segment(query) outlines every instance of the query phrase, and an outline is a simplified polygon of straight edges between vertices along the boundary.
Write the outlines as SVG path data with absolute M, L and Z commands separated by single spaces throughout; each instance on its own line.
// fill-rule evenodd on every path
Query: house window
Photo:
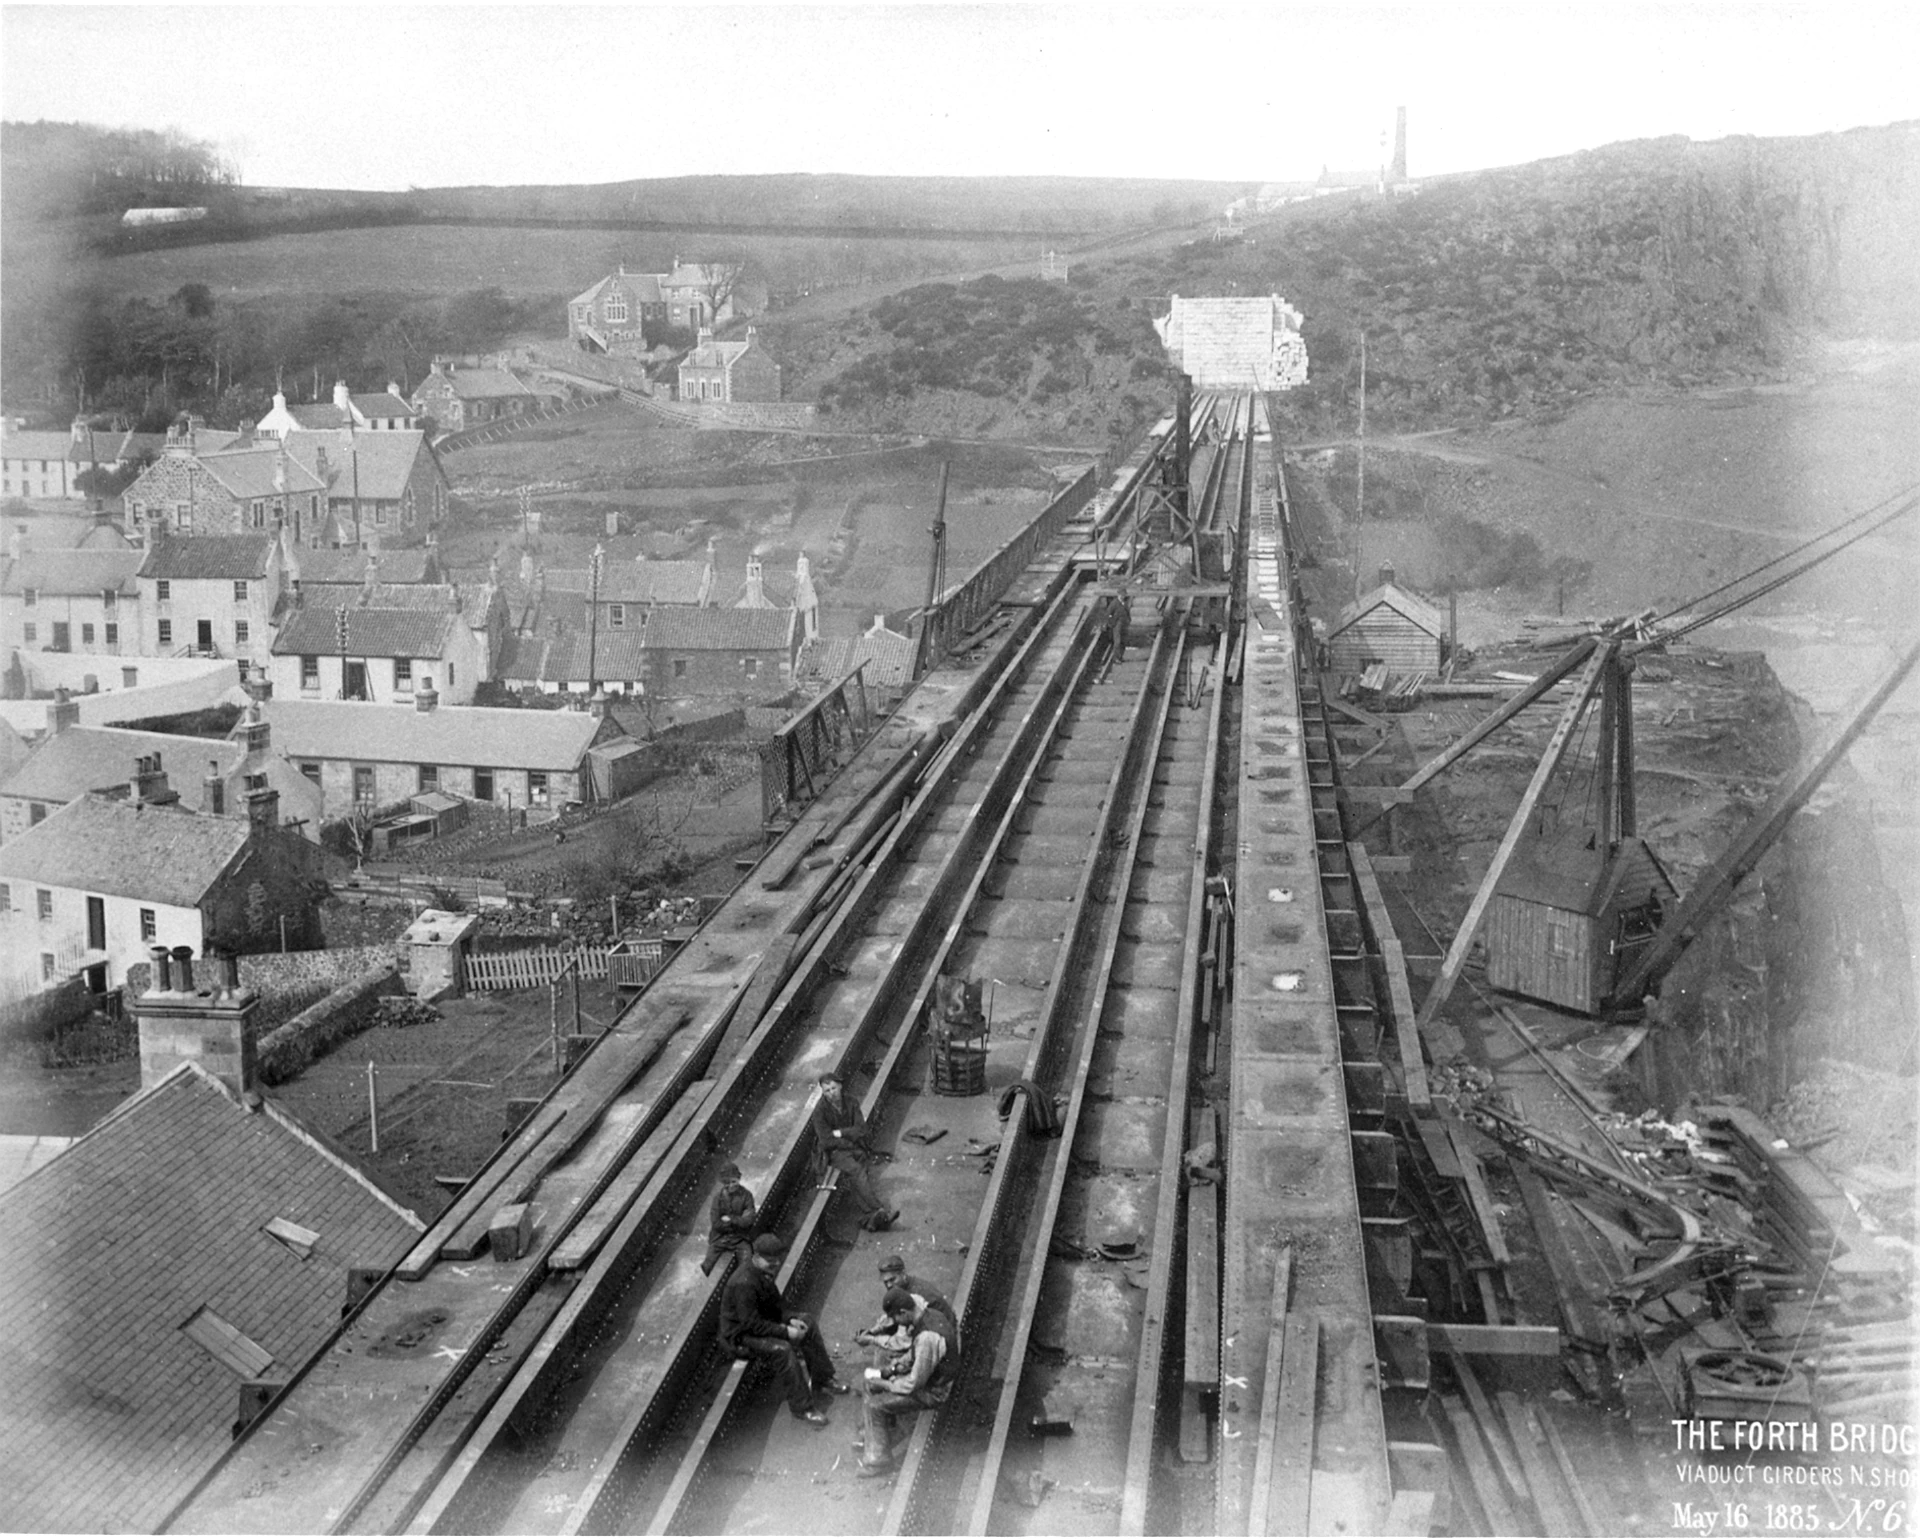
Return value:
M 246 620 L 236 620 L 234 626 L 236 646 L 244 646 L 249 643 L 250 631 L 250 623 Z
M 320 687 L 320 674 L 319 659 L 317 655 L 302 655 L 300 659 L 300 686 L 303 692 L 317 692 Z
M 95 639 L 95 627 L 93 623 L 83 622 L 81 628 L 82 642 L 86 645 L 92 645 Z
M 615 603 L 609 605 L 609 624 L 612 629 L 626 629 L 626 608 L 624 604 Z
M 140 938 L 144 941 L 153 941 L 157 935 L 157 917 L 155 909 L 142 907 L 139 911 Z
M 45 804 L 32 801 L 29 805 L 29 826 L 37 825 L 46 819 L 48 809 Z
M 629 309 L 627 300 L 624 295 L 612 294 L 605 299 L 605 318 L 609 324 L 625 323 L 629 317 Z
M 265 504 L 264 499 L 254 499 L 251 504 L 250 512 L 251 516 L 251 526 L 256 529 L 261 529 L 265 527 Z
M 173 641 L 172 622 L 168 619 L 160 619 L 158 623 L 157 633 L 158 643 L 162 648 L 170 647 Z
M 233 599 L 236 604 L 244 604 L 248 602 L 249 588 L 248 582 L 244 580 L 236 580 L 233 584 Z
M 131 689 L 138 685 L 138 667 L 123 667 L 121 671 L 123 680 L 122 687 Z M 109 627 L 109 641 L 115 640 L 114 627 Z
M 418 792 L 423 793 L 437 792 L 439 786 L 437 765 L 423 764 L 418 766 Z
M 447 677 L 449 690 L 453 687 L 455 680 L 455 672 L 454 665 L 450 662 L 447 663 Z
M 37 640 L 37 625 L 33 622 L 24 622 L 23 635 L 25 643 L 29 645 L 34 644 Z
M 0 913 L 10 913 L 12 908 L 10 884 L 0 882 Z
M 372 766 L 356 765 L 352 768 L 353 796 L 356 803 L 372 804 L 375 796 L 375 774 Z
M 118 645 L 118 624 L 110 621 L 104 624 L 104 644 L 110 648 Z
M 742 658 L 741 662 L 744 675 L 749 678 L 757 677 L 759 660 L 755 658 Z
M 32 587 L 28 587 L 23 590 L 23 606 L 30 608 L 35 607 L 37 603 L 37 590 Z
M 396 693 L 410 693 L 413 688 L 412 660 L 405 658 L 394 659 L 393 670 L 393 686 Z
M 532 805 L 545 806 L 549 804 L 549 780 L 546 772 L 529 772 L 528 779 L 529 800 Z
M 50 890 L 42 888 L 36 890 L 36 908 L 38 920 L 49 921 L 53 918 L 53 896 Z
M 473 775 L 473 792 L 475 799 L 491 802 L 495 795 L 494 771 L 490 768 L 475 768 Z
M 191 533 L 193 526 L 193 512 L 190 504 L 180 502 L 176 507 L 176 527 L 180 533 Z
M 102 603 L 104 608 L 110 611 L 117 609 L 117 591 L 110 588 L 102 591 Z
M 674 658 L 672 662 L 672 675 L 676 678 L 682 678 L 686 676 L 688 668 L 687 658 Z
M 164 603 L 169 602 L 171 597 L 170 586 L 170 580 L 160 579 L 156 581 L 156 598 L 158 602 Z
M 321 783 L 322 767 L 318 761 L 302 761 L 299 766 L 299 771 L 317 786 Z

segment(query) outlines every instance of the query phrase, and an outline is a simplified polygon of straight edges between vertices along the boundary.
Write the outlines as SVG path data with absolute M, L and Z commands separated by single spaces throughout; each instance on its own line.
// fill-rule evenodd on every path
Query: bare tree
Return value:
M 712 323 L 717 324 L 723 311 L 731 302 L 745 270 L 745 262 L 731 259 L 706 260 L 701 266 L 705 281 L 701 284 L 701 292 L 706 301 Z

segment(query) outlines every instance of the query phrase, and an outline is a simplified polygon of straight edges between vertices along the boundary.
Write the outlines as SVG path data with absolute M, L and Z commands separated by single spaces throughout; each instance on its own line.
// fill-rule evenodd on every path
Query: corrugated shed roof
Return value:
M 200 806 L 200 781 L 210 759 L 220 761 L 223 775 L 230 773 L 243 754 L 239 745 L 231 741 L 108 727 L 72 726 L 41 742 L 12 776 L 0 784 L 0 796 L 63 804 L 91 792 L 126 788 L 134 772 L 136 758 L 159 753 L 171 786 L 188 806 Z
M 115 1111 L 67 1150 L 0 1195 L 0 1315 L 8 1321 L 0 1352 L 10 1392 L 0 1397 L 0 1488 L 6 1489 L 8 1526 L 27 1530 L 150 1532 L 230 1443 L 238 1380 L 179 1329 L 199 1309 L 210 1308 L 291 1372 L 337 1327 L 346 1268 L 392 1262 L 423 1232 L 420 1222 L 317 1143 L 277 1103 L 251 1114 L 205 1073 L 188 1065 Z M 277 1217 L 319 1235 L 307 1260 L 263 1231 Z
M 442 707 L 426 713 L 411 707 L 367 703 L 273 699 L 263 705 L 276 749 L 295 759 L 326 759 L 522 768 L 556 772 L 574 770 L 603 723 L 584 712 L 465 706 Z
M 156 540 L 148 550 L 137 575 L 146 578 L 176 580 L 258 579 L 264 576 L 278 537 L 265 534 L 169 536 Z
M 184 907 L 197 905 L 246 846 L 251 825 L 244 819 L 208 816 L 172 807 L 146 805 L 89 793 L 50 813 L 45 820 L 0 846 L 0 878 Z
M 702 608 L 679 605 L 659 605 L 650 610 L 645 634 L 648 649 L 780 651 L 789 647 L 796 618 L 793 610 Z
M 1595 917 L 1614 904 L 1616 895 L 1626 894 L 1628 907 L 1638 906 L 1649 891 L 1658 891 L 1665 903 L 1677 896 L 1673 882 L 1643 839 L 1621 839 L 1610 859 L 1604 850 L 1590 847 L 1594 831 L 1582 828 L 1547 839 L 1527 842 L 1517 848 L 1496 894 Z
M 330 494 L 337 499 L 354 496 L 374 500 L 399 500 L 413 475 L 421 455 L 431 456 L 425 433 L 415 428 L 374 431 L 291 431 L 285 439 L 288 454 L 319 484 L 319 450 L 326 451 Z
M 19 595 L 28 589 L 51 595 L 98 595 L 110 589 L 118 593 L 137 593 L 136 579 L 144 559 L 139 551 L 79 549 L 42 551 L 29 548 L 19 559 L 8 562 L 0 576 L 0 592 Z
M 1378 608 L 1388 608 L 1405 618 L 1428 634 L 1437 638 L 1444 637 L 1446 630 L 1444 617 L 1436 607 L 1396 584 L 1388 583 L 1375 588 L 1352 602 L 1343 609 L 1329 635 L 1334 635 L 1346 629 L 1366 614 Z
M 443 604 L 430 609 L 335 606 L 306 602 L 285 621 L 273 640 L 272 655 L 314 655 L 395 658 L 439 658 L 444 652 L 451 629 L 460 616 Z M 338 619 L 339 608 L 346 607 L 346 645 L 341 644 Z

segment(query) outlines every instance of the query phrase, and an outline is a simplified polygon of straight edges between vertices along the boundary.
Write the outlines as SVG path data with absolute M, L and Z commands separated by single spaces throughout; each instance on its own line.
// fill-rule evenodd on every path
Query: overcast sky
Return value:
M 0 6 L 0 116 L 185 130 L 234 156 L 247 183 L 373 188 L 481 183 L 598 182 L 667 175 L 806 171 L 912 175 L 1051 174 L 1265 180 L 1376 165 L 1398 104 L 1408 107 L 1413 175 L 1513 163 L 1634 137 L 1804 134 L 1920 117 L 1920 5 L 1900 3 L 1690 4 L 1126 5 L 730 5 L 682 0 L 661 6 L 34 6 Z

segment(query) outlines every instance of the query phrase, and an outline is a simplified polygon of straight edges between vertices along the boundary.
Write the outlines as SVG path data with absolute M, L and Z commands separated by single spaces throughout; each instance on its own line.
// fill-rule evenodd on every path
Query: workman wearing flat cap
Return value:
M 744 1260 L 747 1256 L 757 1227 L 758 1217 L 755 1199 L 742 1183 L 740 1166 L 729 1160 L 719 1171 L 721 1186 L 711 1199 L 709 1245 L 701 1266 L 702 1272 L 709 1275 L 722 1256 L 731 1254 Z
M 767 1233 L 753 1239 L 746 1266 L 735 1266 L 723 1290 L 718 1336 L 722 1349 L 737 1359 L 769 1361 L 785 1378 L 789 1408 L 794 1416 L 819 1429 L 829 1423 L 823 1408 L 828 1395 L 850 1393 L 850 1386 L 839 1380 L 816 1323 L 808 1316 L 787 1310 L 775 1277 L 787 1245 L 777 1235 Z
M 868 1369 L 863 1404 L 864 1439 L 857 1474 L 868 1479 L 890 1473 L 907 1444 L 895 1440 L 895 1423 L 947 1401 L 958 1369 L 957 1326 L 949 1313 L 923 1304 L 902 1288 L 889 1290 L 885 1302 L 886 1313 L 896 1327 L 910 1334 L 911 1349 L 903 1372 L 889 1374 L 880 1369 Z
M 871 1131 L 856 1098 L 848 1094 L 839 1075 L 829 1071 L 818 1076 L 820 1094 L 811 1114 L 811 1126 L 820 1154 L 828 1168 L 840 1173 L 839 1190 L 849 1194 L 863 1215 L 860 1227 L 874 1231 L 886 1230 L 898 1219 L 898 1210 L 887 1207 L 871 1183 L 866 1171 Z
M 883 1300 L 888 1292 L 897 1288 L 911 1295 L 922 1308 L 931 1307 L 945 1314 L 949 1320 L 957 1320 L 957 1312 L 944 1294 L 930 1282 L 907 1272 L 904 1259 L 898 1253 L 884 1258 L 878 1263 L 879 1282 Z M 854 1340 L 887 1355 L 910 1349 L 910 1333 L 901 1331 L 882 1308 L 882 1313 L 872 1325 L 855 1333 Z M 876 1360 L 876 1366 L 886 1366 L 884 1361 Z

